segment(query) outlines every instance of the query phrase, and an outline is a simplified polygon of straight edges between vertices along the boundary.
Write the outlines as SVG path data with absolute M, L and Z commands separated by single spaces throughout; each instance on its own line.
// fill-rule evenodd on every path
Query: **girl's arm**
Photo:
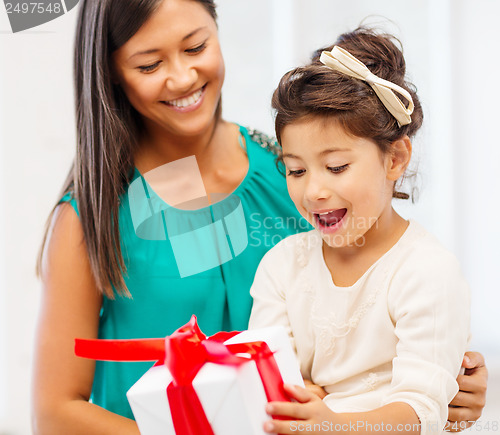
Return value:
M 75 337 L 90 338 L 97 338 L 99 318 L 102 298 L 93 281 L 83 238 L 82 228 L 76 213 L 69 204 L 62 204 L 57 208 L 53 218 L 42 266 L 43 291 L 36 338 L 32 393 L 33 418 L 32 423 L 34 433 L 55 435 L 60 434 L 139 434 L 138 428 L 134 421 L 114 414 L 89 402 L 93 381 L 95 362 L 74 356 L 74 341 Z
M 267 405 L 266 412 L 273 417 L 284 416 L 286 420 L 275 419 L 267 421 L 264 425 L 264 430 L 268 433 L 291 434 L 345 434 L 349 433 L 364 434 L 400 434 L 416 435 L 420 433 L 420 427 L 419 420 L 414 410 L 407 403 L 391 403 L 372 411 L 360 413 L 333 413 L 317 395 L 299 386 L 285 385 L 285 391 L 298 403 L 284 402 L 272 402 Z

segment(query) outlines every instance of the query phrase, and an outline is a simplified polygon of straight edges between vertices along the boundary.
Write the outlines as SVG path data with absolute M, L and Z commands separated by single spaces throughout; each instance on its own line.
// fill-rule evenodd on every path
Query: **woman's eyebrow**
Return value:
M 130 56 L 128 60 L 129 60 L 136 56 L 154 53 L 160 51 L 159 49 L 155 48 L 151 49 L 150 49 L 143 51 L 137 52 Z M 182 42 L 190 38 L 200 31 L 207 27 L 205 25 L 194 30 L 182 38 Z

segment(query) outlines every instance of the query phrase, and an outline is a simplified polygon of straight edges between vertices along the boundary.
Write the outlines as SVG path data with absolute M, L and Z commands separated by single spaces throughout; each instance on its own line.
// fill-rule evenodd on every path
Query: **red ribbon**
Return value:
M 249 361 L 235 354 L 242 353 L 249 354 L 256 364 L 268 401 L 290 401 L 283 388 L 283 381 L 272 352 L 265 342 L 258 342 L 224 345 L 224 341 L 239 333 L 237 332 L 222 332 L 208 338 L 203 334 L 197 324 L 194 314 L 190 321 L 171 335 L 163 339 L 107 340 L 97 339 L 93 340 L 75 339 L 75 352 L 77 356 L 99 360 L 118 361 L 159 361 L 155 364 L 165 364 L 172 376 L 172 381 L 167 388 L 167 393 L 175 430 L 177 434 L 190 435 L 214 435 L 199 399 L 193 387 L 192 382 L 203 365 L 207 362 L 237 366 Z

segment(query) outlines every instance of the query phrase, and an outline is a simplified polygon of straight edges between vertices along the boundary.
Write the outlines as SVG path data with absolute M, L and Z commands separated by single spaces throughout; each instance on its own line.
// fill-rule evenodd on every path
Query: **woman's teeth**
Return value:
M 199 100 L 203 92 L 203 88 L 194 93 L 190 96 L 188 97 L 175 100 L 173 100 L 166 102 L 169 105 L 175 106 L 180 108 L 184 108 L 194 104 Z

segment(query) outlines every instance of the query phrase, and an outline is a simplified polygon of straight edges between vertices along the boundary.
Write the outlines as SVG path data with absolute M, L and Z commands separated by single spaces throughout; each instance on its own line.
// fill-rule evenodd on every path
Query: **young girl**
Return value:
M 447 419 L 447 406 L 458 390 L 456 380 L 469 336 L 469 291 L 455 258 L 440 245 L 437 240 L 415 221 L 407 221 L 397 214 L 391 203 L 392 198 L 409 198 L 395 186 L 407 170 L 412 150 L 411 140 L 423 122 L 422 109 L 413 87 L 405 81 L 405 61 L 391 36 L 361 28 L 340 37 L 335 46 L 325 51 L 309 65 L 289 72 L 282 79 L 273 97 L 273 106 L 277 111 L 275 125 L 286 168 L 288 191 L 298 211 L 316 228 L 309 232 L 290 236 L 269 251 L 259 265 L 251 291 L 254 301 L 250 322 L 250 328 L 281 324 L 286 327 L 294 344 L 304 378 L 324 389 L 324 400 L 299 387 L 287 387 L 289 394 L 300 403 L 269 403 L 269 415 L 286 417 L 294 421 L 272 420 L 265 424 L 266 431 L 279 433 L 376 432 L 441 433 Z

